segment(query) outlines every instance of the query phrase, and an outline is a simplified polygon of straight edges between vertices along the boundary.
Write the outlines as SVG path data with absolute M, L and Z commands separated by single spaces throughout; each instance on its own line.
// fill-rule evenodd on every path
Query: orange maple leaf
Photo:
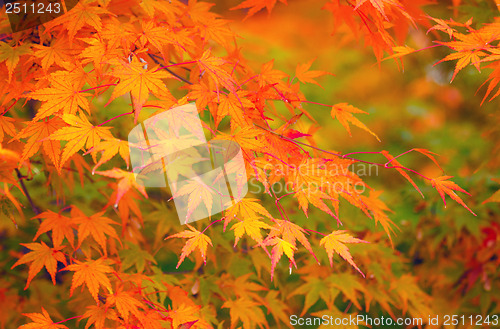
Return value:
M 20 326 L 24 329 L 68 329 L 68 327 L 62 324 L 58 323 L 54 323 L 50 317 L 47 311 L 42 307 L 42 313 L 23 313 L 23 315 L 30 318 L 33 322 Z
M 475 216 L 477 216 L 462 200 L 454 191 L 459 191 L 471 195 L 455 183 L 452 181 L 447 180 L 454 176 L 441 176 L 431 180 L 432 186 L 436 188 L 440 195 L 442 199 L 445 206 L 446 207 L 445 193 L 465 208 Z
M 206 263 L 206 251 L 209 243 L 212 247 L 211 239 L 207 236 L 190 225 L 188 223 L 187 225 L 191 231 L 186 230 L 182 232 L 172 235 L 164 239 L 177 238 L 187 238 L 188 240 L 182 249 L 181 257 L 176 267 L 177 269 L 187 256 L 192 253 L 195 249 L 199 249 L 202 258 Z
M 238 91 L 237 93 L 232 93 L 227 96 L 224 95 L 220 96 L 221 101 L 218 110 L 217 115 L 215 118 L 217 125 L 223 117 L 227 115 L 231 115 L 231 127 L 239 126 L 240 127 L 247 127 L 250 123 L 249 117 L 245 113 L 245 109 L 251 108 L 255 105 L 244 96 L 246 96 L 245 92 Z
M 87 98 L 85 98 L 91 94 L 80 92 L 81 84 L 73 82 L 70 78 L 70 74 L 65 71 L 63 73 L 53 74 L 48 77 L 50 87 L 36 90 L 30 94 L 30 98 L 39 100 L 43 102 L 36 115 L 32 121 L 37 121 L 53 114 L 63 112 L 67 114 L 75 114 L 81 108 L 90 114 L 90 106 Z
M 379 142 L 380 140 L 376 134 L 372 132 L 369 128 L 355 117 L 354 117 L 353 113 L 361 113 L 366 114 L 368 113 L 346 103 L 340 103 L 332 106 L 331 114 L 334 119 L 337 118 L 344 127 L 352 137 L 349 124 L 350 123 L 368 132 L 374 136 Z
M 58 141 L 48 140 L 44 139 L 46 138 L 59 129 L 65 126 L 64 121 L 58 116 L 38 122 L 34 122 L 32 121 L 14 137 L 17 141 L 21 138 L 29 138 L 26 143 L 23 150 L 21 161 L 24 161 L 30 158 L 39 151 L 41 145 L 43 146 L 43 150 L 57 168 L 59 168 L 59 161 L 61 150 L 60 144 Z
M 31 54 L 32 52 L 30 46 L 32 46 L 28 43 L 16 46 L 10 46 L 9 43 L 4 42 L 0 42 L 0 63 L 4 62 L 8 70 L 9 80 L 10 81 L 14 72 L 14 70 L 18 64 L 21 56 Z
M 13 123 L 15 119 L 2 115 L 0 117 L 0 144 L 1 144 L 4 138 L 5 134 L 12 136 L 15 136 L 16 132 L 16 131 L 15 127 Z
M 425 197 L 424 196 L 420 189 L 403 168 L 399 168 L 404 166 L 402 166 L 392 155 L 390 155 L 388 151 L 383 150 L 382 152 L 381 150 L 381 154 L 385 156 L 389 161 L 386 165 L 386 166 L 390 165 L 396 167 L 395 169 L 406 179 L 407 179 L 414 188 L 419 192 L 423 199 Z
M 29 273 L 27 283 L 25 287 L 25 291 L 28 288 L 31 281 L 38 272 L 44 267 L 46 268 L 52 279 L 53 284 L 55 285 L 55 276 L 57 269 L 57 261 L 61 262 L 66 265 L 66 259 L 64 253 L 59 250 L 63 247 L 52 248 L 48 247 L 43 241 L 40 243 L 34 243 L 20 244 L 33 251 L 26 254 L 17 261 L 11 268 L 13 268 L 21 264 L 31 263 L 29 266 Z
M 129 314 L 134 314 L 136 317 L 140 317 L 140 308 L 145 309 L 145 307 L 142 302 L 132 296 L 130 292 L 120 290 L 112 294 L 108 294 L 106 298 L 106 304 L 109 306 L 115 305 L 118 312 L 123 319 L 128 322 L 129 318 Z
M 49 231 L 52 231 L 52 240 L 55 248 L 60 247 L 63 240 L 66 237 L 72 247 L 74 244 L 74 233 L 73 231 L 75 227 L 74 223 L 72 219 L 65 216 L 63 216 L 59 213 L 55 213 L 49 210 L 38 215 L 32 218 L 35 219 L 43 219 L 37 232 L 33 240 L 35 240 L 42 234 Z
M 107 105 L 116 98 L 130 91 L 134 103 L 135 121 L 137 121 L 142 106 L 146 102 L 150 92 L 156 95 L 170 95 L 170 93 L 161 79 L 168 78 L 174 78 L 171 74 L 163 70 L 159 70 L 158 66 L 149 70 L 148 70 L 146 65 L 134 56 L 130 63 L 122 60 L 113 60 L 109 63 L 116 65 L 111 75 L 120 79 L 119 83 L 115 87 Z
M 367 243 L 369 242 L 359 239 L 355 238 L 348 234 L 347 234 L 345 230 L 337 230 L 326 236 L 320 240 L 320 246 L 324 246 L 327 252 L 331 267 L 333 264 L 333 257 L 334 253 L 338 254 L 364 276 L 365 276 L 357 266 L 354 262 L 348 248 L 344 243 Z
M 87 216 L 80 210 L 73 205 L 71 212 L 74 224 L 78 224 L 78 249 L 84 240 L 90 235 L 102 248 L 105 255 L 107 254 L 106 241 L 106 235 L 114 238 L 119 241 L 119 238 L 115 230 L 111 225 L 112 224 L 118 225 L 119 224 L 106 217 L 103 217 L 104 211 L 99 212 L 91 216 Z
M 82 318 L 88 318 L 87 322 L 84 329 L 88 329 L 92 324 L 97 329 L 104 329 L 104 326 L 106 318 L 117 318 L 114 310 L 109 308 L 105 303 L 100 305 L 94 305 L 87 307 L 88 309 L 82 316 Z
M 89 149 L 95 147 L 100 143 L 101 139 L 113 139 L 113 137 L 109 131 L 110 127 L 101 127 L 92 125 L 85 116 L 81 115 L 79 117 L 74 115 L 64 113 L 62 119 L 71 127 L 64 127 L 56 131 L 42 141 L 49 139 L 52 140 L 61 140 L 68 141 L 63 150 L 59 167 L 62 167 L 68 159 L 83 148 Z
M 115 203 L 115 207 L 117 207 L 119 202 L 125 193 L 129 191 L 134 186 L 145 198 L 149 198 L 143 185 L 138 184 L 136 177 L 137 177 L 137 173 L 129 172 L 116 168 L 111 169 L 113 170 L 101 171 L 96 171 L 95 173 L 100 175 L 109 177 L 119 179 L 118 188 Z
M 266 8 L 269 14 L 271 12 L 275 5 L 277 1 L 277 0 L 246 0 L 244 1 L 238 5 L 230 9 L 231 10 L 243 9 L 248 8 L 248 12 L 245 18 L 243 19 L 245 20 L 250 17 L 264 8 Z M 279 0 L 282 3 L 287 4 L 287 0 Z
M 407 18 L 411 19 L 411 18 L 406 12 L 403 7 L 403 6 L 399 1 L 395 0 L 369 0 L 369 1 L 374 8 L 387 20 L 388 20 L 388 18 L 385 12 L 385 4 L 387 4 L 397 9 L 404 14 Z M 356 7 L 353 9 L 356 10 L 368 0 L 357 0 L 356 3 Z
M 60 37 L 52 39 L 52 40 L 48 46 L 41 44 L 33 44 L 34 56 L 38 58 L 43 69 L 46 71 L 54 64 L 61 67 L 64 62 L 68 62 L 72 61 L 72 56 L 71 56 L 74 52 L 68 44 L 68 37 L 58 36 Z
M 228 72 L 222 68 L 222 65 L 226 63 L 226 61 L 219 57 L 211 56 L 210 50 L 206 50 L 203 54 L 197 61 L 199 68 L 201 72 L 206 71 L 215 83 L 217 89 L 217 93 L 219 93 L 219 85 L 221 85 L 233 93 L 235 93 L 235 87 L 236 83 L 232 76 Z
M 111 14 L 110 12 L 100 6 L 95 5 L 93 0 L 82 0 L 77 2 L 73 8 L 65 14 L 47 23 L 46 27 L 49 29 L 53 26 L 61 24 L 68 30 L 69 40 L 72 41 L 77 32 L 87 25 L 93 27 L 97 31 L 102 31 L 102 23 L 99 15 L 104 14 Z
M 475 30 L 471 29 L 469 34 L 454 33 L 454 37 L 458 40 L 447 42 L 437 42 L 438 44 L 446 46 L 456 51 L 455 53 L 450 54 L 435 64 L 436 65 L 445 61 L 458 60 L 451 80 L 452 82 L 458 73 L 458 72 L 470 64 L 474 65 L 479 72 L 480 72 L 481 57 L 488 55 L 485 51 L 491 50 L 491 43 L 495 38 L 494 34 L 492 37 L 492 32 L 487 29 Z
M 69 265 L 62 270 L 66 270 L 75 272 L 73 276 L 72 283 L 70 291 L 70 295 L 72 295 L 75 288 L 79 287 L 85 283 L 95 301 L 98 302 L 98 294 L 100 286 L 102 286 L 107 289 L 108 293 L 112 294 L 113 293 L 110 281 L 106 274 L 114 271 L 107 263 L 109 261 L 103 258 L 98 258 L 100 259 L 83 262 L 78 261 L 74 264 Z
M 309 70 L 311 66 L 315 59 L 313 59 L 308 62 L 303 64 L 298 64 L 296 68 L 295 75 L 300 82 L 305 83 L 310 83 L 315 84 L 321 87 L 321 85 L 313 78 L 316 78 L 330 73 L 325 71 L 311 70 Z

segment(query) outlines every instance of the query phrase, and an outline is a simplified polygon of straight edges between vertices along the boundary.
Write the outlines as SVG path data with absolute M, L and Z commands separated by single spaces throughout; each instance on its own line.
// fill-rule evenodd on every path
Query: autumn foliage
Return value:
M 0 16 L 0 225 L 2 276 L 0 280 L 0 328 L 262 328 L 291 327 L 289 315 L 342 317 L 347 314 L 424 318 L 438 314 L 500 314 L 499 279 L 500 219 L 498 110 L 490 109 L 500 93 L 500 17 L 494 1 L 453 1 L 442 4 L 429 0 L 386 0 L 274 1 L 253 0 L 220 2 L 145 0 L 81 0 L 68 12 L 38 26 L 12 34 L 7 15 Z M 246 197 L 222 213 L 187 225 L 180 225 L 169 189 L 143 187 L 131 168 L 128 132 L 148 117 L 191 102 L 197 106 L 208 140 L 234 140 L 242 149 L 250 192 Z M 292 19 L 294 10 L 303 10 L 303 16 L 286 35 L 307 40 L 314 37 L 299 29 L 327 29 L 325 43 L 334 43 L 339 63 L 345 62 L 358 77 L 344 86 L 346 99 L 329 96 L 345 70 L 334 71 L 312 51 L 308 59 L 272 55 L 273 35 L 286 20 Z M 410 75 L 409 90 L 384 90 L 387 112 L 356 104 L 371 104 L 363 89 L 374 88 L 369 76 L 390 74 L 393 80 Z M 461 147 L 452 141 L 441 147 L 439 133 L 461 135 L 442 116 L 450 110 L 450 121 L 468 120 L 466 106 L 474 108 L 474 128 Z M 207 186 L 191 186 L 188 193 L 193 206 L 210 208 L 215 191 Z M 424 64 L 441 72 L 449 86 L 421 76 Z M 269 37 L 256 32 L 255 48 L 264 47 L 265 58 L 247 49 L 259 26 L 269 29 Z M 427 107 L 432 109 L 419 119 L 408 119 L 404 110 L 418 112 Z M 401 139 L 395 127 L 407 128 L 419 138 Z M 487 72 L 469 82 L 470 67 Z M 373 178 L 355 168 L 377 168 Z M 391 106 L 390 95 L 396 93 L 402 107 Z M 467 17 L 469 7 L 478 8 L 479 17 Z M 322 20 L 307 15 L 307 11 L 323 13 Z M 447 154 L 441 158 L 433 145 Z M 353 66 L 350 57 L 359 57 Z

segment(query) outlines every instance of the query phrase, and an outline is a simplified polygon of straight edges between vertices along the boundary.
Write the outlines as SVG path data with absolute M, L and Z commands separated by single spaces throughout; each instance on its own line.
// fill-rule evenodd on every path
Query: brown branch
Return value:
M 39 215 L 41 213 L 39 209 L 34 203 L 26 186 L 24 182 L 25 177 L 23 176 L 19 170 L 19 169 L 16 168 L 15 171 L 20 183 L 22 189 L 33 211 L 36 215 Z

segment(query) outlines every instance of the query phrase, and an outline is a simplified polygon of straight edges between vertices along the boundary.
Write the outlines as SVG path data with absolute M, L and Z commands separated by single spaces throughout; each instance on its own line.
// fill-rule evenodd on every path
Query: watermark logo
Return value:
M 39 26 L 63 15 L 77 5 L 78 0 L 0 0 L 0 15 L 7 15 L 10 26 L 0 26 L 0 33 L 5 33 L 7 34 L 19 32 L 31 28 Z M 0 18 L 0 20 L 6 16 Z
M 181 225 L 206 218 L 221 212 L 240 201 L 248 193 L 247 176 L 242 151 L 237 142 L 224 140 L 214 140 L 207 142 L 196 106 L 192 104 L 186 104 L 155 115 L 142 122 L 132 129 L 128 137 L 132 167 L 138 183 L 146 187 L 165 187 L 169 185 Z

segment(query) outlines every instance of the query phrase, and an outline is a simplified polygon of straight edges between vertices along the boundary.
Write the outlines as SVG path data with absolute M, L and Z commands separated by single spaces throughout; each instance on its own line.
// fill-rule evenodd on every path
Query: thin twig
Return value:
M 16 168 L 15 170 L 20 183 L 22 189 L 33 211 L 36 215 L 39 215 L 41 213 L 39 209 L 34 203 L 30 195 L 29 191 L 28 191 L 24 182 L 24 177 L 19 170 L 19 169 Z

